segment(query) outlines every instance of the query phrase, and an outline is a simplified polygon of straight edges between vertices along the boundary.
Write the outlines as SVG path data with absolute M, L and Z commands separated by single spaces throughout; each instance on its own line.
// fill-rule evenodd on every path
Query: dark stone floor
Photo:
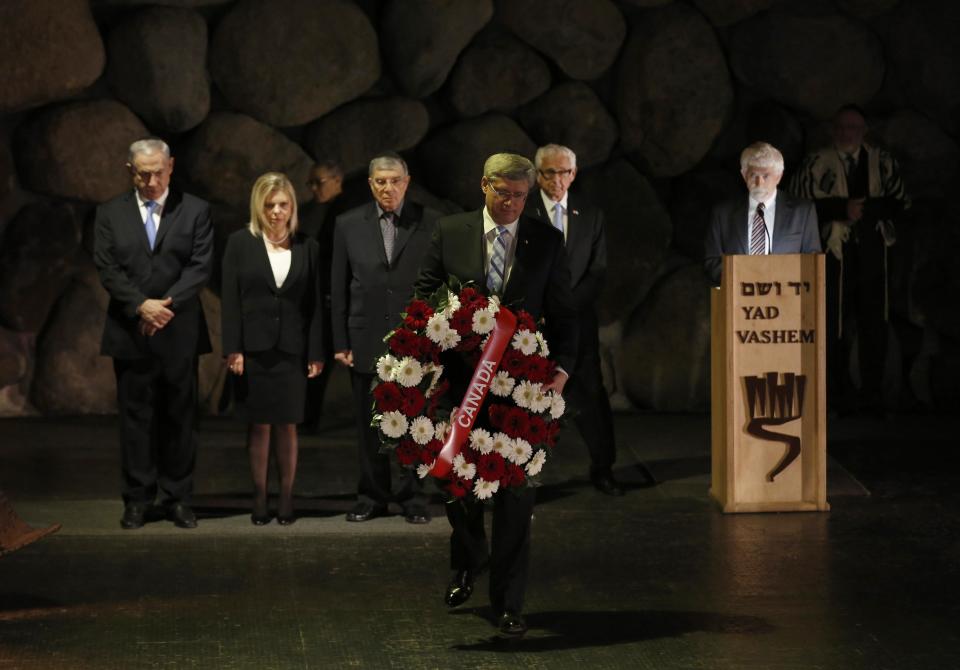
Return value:
M 0 420 L 0 483 L 21 516 L 32 523 L 63 522 L 60 533 L 0 559 L 0 669 L 295 668 L 461 668 L 914 669 L 960 668 L 960 466 L 951 418 L 921 416 L 833 421 L 830 427 L 829 513 L 722 515 L 709 498 L 709 418 L 697 415 L 619 415 L 616 422 L 621 446 L 618 476 L 631 485 L 624 499 L 606 498 L 587 485 L 584 446 L 568 436 L 545 471 L 547 485 L 538 493 L 527 609 L 530 632 L 522 641 L 500 641 L 489 622 L 484 579 L 466 607 L 450 613 L 440 601 L 447 578 L 447 526 L 438 500 L 433 524 L 414 527 L 398 516 L 352 525 L 342 519 L 352 502 L 355 460 L 349 423 L 328 419 L 320 435 L 304 437 L 298 489 L 302 517 L 294 526 L 254 528 L 248 521 L 248 479 L 241 429 L 230 421 L 205 421 L 196 483 L 200 528 L 185 532 L 162 520 L 137 531 L 120 531 L 115 432 L 113 419 Z

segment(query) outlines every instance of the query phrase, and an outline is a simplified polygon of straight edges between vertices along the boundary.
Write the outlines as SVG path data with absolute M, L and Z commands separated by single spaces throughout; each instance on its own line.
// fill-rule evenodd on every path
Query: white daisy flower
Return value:
M 492 295 L 488 297 L 488 305 L 485 309 L 491 313 L 491 314 L 496 315 L 500 309 L 499 298 L 497 295 Z
M 496 373 L 490 384 L 490 392 L 496 396 L 503 397 L 509 396 L 512 392 L 516 382 L 506 371 L 502 370 Z
M 525 466 L 526 473 L 531 476 L 535 476 L 541 471 L 546 459 L 546 454 L 544 450 L 540 449 L 534 455 Z
M 493 449 L 493 439 L 489 432 L 483 429 L 474 429 L 470 434 L 470 446 L 482 454 L 490 453 Z
M 506 458 L 511 447 L 512 440 L 507 434 L 500 432 L 496 432 L 492 437 L 491 451 L 497 452 Z
M 541 355 L 545 357 L 549 357 L 550 351 L 547 344 L 546 340 L 542 334 L 538 331 L 535 335 L 537 341 L 539 345 Z
M 533 412 L 540 413 L 550 410 L 552 406 L 552 399 L 549 394 L 543 392 L 541 384 L 535 384 L 535 390 L 532 398 L 530 402 L 530 408 Z
M 528 381 L 524 380 L 516 384 L 511 395 L 518 406 L 525 409 L 530 409 L 534 398 L 539 389 L 539 385 Z
M 424 445 L 431 441 L 434 437 L 435 429 L 430 419 L 424 416 L 416 417 L 410 424 L 409 430 L 413 440 L 418 444 Z
M 454 459 L 453 466 L 458 476 L 463 479 L 468 480 L 472 480 L 476 474 L 476 466 L 472 463 L 468 463 L 462 454 L 458 454 Z
M 399 361 L 394 371 L 394 379 L 403 386 L 408 387 L 414 387 L 422 381 L 423 377 L 423 371 L 420 362 L 414 358 L 408 356 Z
M 435 424 L 435 432 L 434 436 L 436 440 L 445 441 L 450 427 L 448 423 L 444 421 L 440 421 Z
M 489 481 L 482 479 L 476 479 L 473 492 L 478 499 L 482 500 L 490 498 L 499 488 L 499 480 L 493 481 Z
M 431 470 L 437 462 L 435 460 L 428 464 L 422 464 L 417 467 L 416 471 L 419 478 L 422 479 L 428 476 Z
M 448 300 L 443 312 L 448 320 L 461 306 L 458 295 L 452 292 L 448 291 Z
M 525 355 L 531 355 L 536 351 L 538 343 L 533 333 L 526 329 L 519 329 L 515 334 L 512 341 L 512 347 L 519 350 Z
M 561 394 L 551 393 L 551 401 L 550 414 L 553 419 L 559 419 L 564 414 L 565 408 L 565 402 Z
M 397 359 L 392 354 L 386 354 L 378 359 L 376 367 L 379 378 L 384 381 L 390 381 L 398 363 Z
M 508 460 L 518 465 L 522 465 L 529 460 L 532 452 L 532 448 L 530 444 L 521 438 L 515 438 L 512 442 L 506 456 Z
M 398 438 L 406 433 L 408 426 L 407 418 L 400 411 L 391 411 L 383 414 L 380 424 L 381 431 L 390 438 Z
M 436 344 L 440 344 L 444 336 L 450 329 L 447 317 L 441 312 L 435 312 L 428 320 L 426 330 L 426 336 Z
M 453 348 L 459 344 L 461 340 L 461 337 L 457 331 L 449 328 L 439 343 L 441 349 L 445 351 Z
M 495 316 L 485 309 L 479 309 L 474 312 L 472 320 L 472 328 L 473 332 L 479 335 L 485 335 L 491 331 L 495 325 Z

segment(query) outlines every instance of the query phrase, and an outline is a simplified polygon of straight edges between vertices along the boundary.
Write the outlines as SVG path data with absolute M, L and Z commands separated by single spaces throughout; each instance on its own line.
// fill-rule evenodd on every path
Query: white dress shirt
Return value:
M 484 226 L 483 230 L 485 255 L 484 262 L 484 277 L 489 272 L 490 264 L 494 249 L 494 243 L 498 235 L 498 224 L 494 221 L 487 208 L 484 206 L 483 213 Z M 507 285 L 512 268 L 517 242 L 518 219 L 503 226 L 510 232 L 509 241 L 506 251 L 503 287 Z
M 564 240 L 566 241 L 568 236 L 569 222 L 568 197 L 569 191 L 566 192 L 561 200 L 557 203 L 548 197 L 545 191 L 541 190 L 540 194 L 549 220 L 552 227 L 555 219 L 554 209 L 559 204 L 562 208 L 562 220 Z
M 169 195 L 169 188 L 164 191 L 162 195 L 154 201 L 156 205 L 153 211 L 153 218 L 157 233 L 159 233 L 162 213 L 166 201 Z M 147 212 L 146 200 L 143 199 L 139 191 L 135 189 L 135 194 L 138 204 L 142 221 L 144 225 L 146 224 Z
M 772 254 L 772 242 L 774 231 L 776 200 L 777 191 L 775 190 L 772 196 L 768 200 L 763 201 L 764 207 L 764 220 L 766 229 L 765 242 L 765 254 Z M 748 246 L 747 253 L 749 253 L 749 243 L 752 233 L 752 223 L 759 201 L 750 196 L 749 201 L 747 215 L 747 233 L 746 238 L 748 242 Z

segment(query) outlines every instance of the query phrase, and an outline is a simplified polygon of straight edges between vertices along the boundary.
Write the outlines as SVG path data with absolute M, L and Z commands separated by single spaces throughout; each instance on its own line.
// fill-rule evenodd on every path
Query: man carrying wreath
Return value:
M 439 219 L 415 285 L 416 295 L 427 296 L 445 284 L 474 282 L 488 295 L 497 294 L 506 308 L 526 310 L 536 320 L 544 319 L 543 328 L 558 366 L 555 377 L 543 390 L 561 392 L 576 361 L 578 329 L 562 235 L 556 229 L 523 214 L 525 201 L 535 181 L 536 170 L 529 160 L 516 154 L 500 153 L 488 157 L 480 184 L 485 203 L 482 209 Z M 518 637 L 528 630 L 522 612 L 530 550 L 530 523 L 535 497 L 533 488 L 499 492 L 493 500 L 492 545 L 488 550 L 483 521 L 483 505 L 469 498 L 445 506 L 451 526 L 451 568 L 456 572 L 445 593 L 445 601 L 451 608 L 463 604 L 471 596 L 476 575 L 490 568 L 490 601 L 501 633 Z M 445 361 L 453 398 L 462 398 L 472 372 Z

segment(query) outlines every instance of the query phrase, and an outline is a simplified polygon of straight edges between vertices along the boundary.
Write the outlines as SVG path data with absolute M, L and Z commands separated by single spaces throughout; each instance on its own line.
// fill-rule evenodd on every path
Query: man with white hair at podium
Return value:
M 747 186 L 748 194 L 721 203 L 714 207 L 705 241 L 704 269 L 713 285 L 720 285 L 723 255 L 743 255 L 819 253 L 821 248 L 816 210 L 812 202 L 796 198 L 777 188 L 783 176 L 784 164 L 782 153 L 767 142 L 755 142 L 744 149 L 741 155 L 741 174 Z

